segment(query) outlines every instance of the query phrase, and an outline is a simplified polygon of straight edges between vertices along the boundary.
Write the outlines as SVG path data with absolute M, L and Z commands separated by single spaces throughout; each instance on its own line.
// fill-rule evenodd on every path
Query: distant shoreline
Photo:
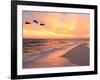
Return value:
M 36 38 L 38 39 L 34 38 L 32 39 L 30 38 L 23 38 L 23 40 L 89 40 L 91 38 L 65 38 L 67 39 L 59 38 L 54 39 L 56 38 L 45 39 L 47 38 Z

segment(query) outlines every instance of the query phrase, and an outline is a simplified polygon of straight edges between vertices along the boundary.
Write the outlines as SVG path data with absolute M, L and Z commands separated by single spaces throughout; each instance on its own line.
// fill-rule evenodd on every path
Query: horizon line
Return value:
M 89 38 L 22 38 L 25 39 L 91 39 Z

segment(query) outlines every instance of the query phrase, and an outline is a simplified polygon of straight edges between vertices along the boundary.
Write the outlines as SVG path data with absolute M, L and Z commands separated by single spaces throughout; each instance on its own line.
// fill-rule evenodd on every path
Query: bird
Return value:
M 37 20 L 33 20 L 34 23 L 38 24 L 38 21 Z
M 25 24 L 31 24 L 31 23 L 26 21 Z
M 46 24 L 40 23 L 40 26 L 44 26 Z

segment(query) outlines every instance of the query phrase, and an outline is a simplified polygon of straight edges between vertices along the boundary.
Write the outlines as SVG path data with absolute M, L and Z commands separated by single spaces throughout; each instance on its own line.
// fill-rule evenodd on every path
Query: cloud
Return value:
M 89 32 L 90 34 L 89 29 L 90 25 L 89 14 L 85 14 L 69 13 L 55 13 L 51 12 L 53 13 L 47 12 L 32 12 L 32 11 L 27 13 L 25 12 L 22 13 L 26 16 L 23 16 L 23 20 L 26 20 L 27 17 L 31 19 L 32 16 L 35 17 L 41 22 L 45 24 L 45 26 L 42 26 L 42 27 L 38 25 L 33 23 L 31 24 L 26 24 L 28 25 L 23 24 L 23 33 L 24 38 L 76 38 L 89 37 Z

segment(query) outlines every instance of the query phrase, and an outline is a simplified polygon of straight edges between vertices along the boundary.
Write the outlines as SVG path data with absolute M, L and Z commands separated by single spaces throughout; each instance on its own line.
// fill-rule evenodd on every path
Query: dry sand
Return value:
M 89 48 L 85 46 L 86 44 L 87 43 L 82 43 L 84 44 L 81 44 L 75 47 L 69 51 L 65 54 L 60 57 L 62 57 L 67 58 L 70 62 L 75 64 L 84 66 L 85 65 L 89 65 Z

